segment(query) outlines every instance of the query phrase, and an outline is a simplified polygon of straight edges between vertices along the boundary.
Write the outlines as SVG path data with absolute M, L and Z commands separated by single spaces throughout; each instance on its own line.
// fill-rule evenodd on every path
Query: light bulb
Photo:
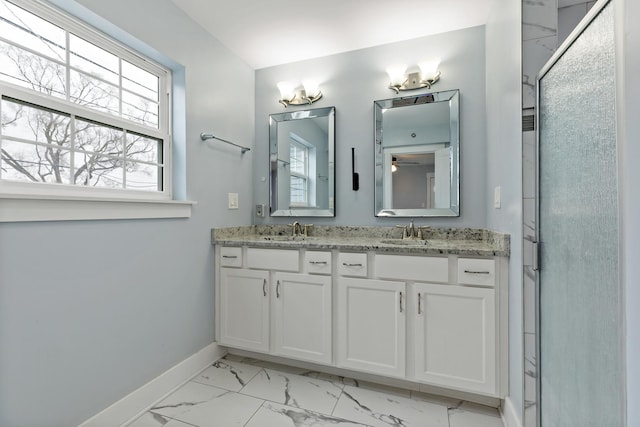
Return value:
M 280 92 L 282 101 L 283 100 L 290 101 L 295 97 L 295 87 L 290 82 L 282 81 L 276 84 Z
M 309 79 L 303 81 L 303 88 L 304 86 L 305 93 L 308 98 L 312 98 L 319 94 L 319 83 L 315 80 Z
M 386 72 L 388 73 L 390 81 L 391 86 L 400 86 L 404 83 L 406 79 L 405 74 L 407 66 L 403 64 L 397 64 L 387 68 Z
M 437 76 L 440 63 L 440 59 L 437 58 L 432 59 L 420 62 L 418 65 L 420 69 L 421 79 L 424 81 L 428 80 L 433 79 Z

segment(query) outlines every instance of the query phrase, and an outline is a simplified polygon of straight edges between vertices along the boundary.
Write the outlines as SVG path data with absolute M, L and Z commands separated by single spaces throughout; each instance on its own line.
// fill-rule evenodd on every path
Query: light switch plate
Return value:
M 238 193 L 228 193 L 228 209 L 238 209 L 239 207 L 238 197 Z
M 496 186 L 494 190 L 494 208 L 496 209 L 500 209 L 501 207 L 501 188 L 500 186 Z

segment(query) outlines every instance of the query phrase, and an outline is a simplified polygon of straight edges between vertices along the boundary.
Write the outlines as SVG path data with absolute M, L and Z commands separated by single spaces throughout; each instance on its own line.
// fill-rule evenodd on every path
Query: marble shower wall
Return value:
M 558 44 L 558 12 L 556 0 L 523 0 L 522 20 L 523 56 L 523 109 L 533 108 L 535 104 L 535 80 L 537 74 L 554 52 Z
M 523 111 L 523 229 L 523 276 L 524 374 L 524 406 L 523 423 L 524 427 L 535 427 L 537 423 L 537 404 L 536 381 L 537 377 L 536 340 L 537 323 L 536 319 L 535 272 L 533 268 L 533 244 L 536 232 L 535 218 L 536 176 L 536 155 L 534 121 L 536 98 L 536 76 L 558 47 L 558 5 L 556 0 L 523 0 L 522 19 L 522 34 L 523 38 L 522 55 L 523 85 L 522 89 Z
M 591 8 L 597 1 L 569 0 L 559 0 L 558 19 L 558 46 L 562 43 L 584 17 Z
M 536 76 L 556 50 L 585 16 L 596 1 L 570 0 L 523 0 L 522 18 L 523 100 L 523 262 L 524 370 L 524 427 L 535 427 L 537 423 L 537 403 L 536 382 L 538 374 L 537 355 L 537 340 L 536 273 L 533 269 L 534 242 L 536 233 L 535 211 L 536 183 L 536 158 L 535 125 L 532 119 L 536 109 Z

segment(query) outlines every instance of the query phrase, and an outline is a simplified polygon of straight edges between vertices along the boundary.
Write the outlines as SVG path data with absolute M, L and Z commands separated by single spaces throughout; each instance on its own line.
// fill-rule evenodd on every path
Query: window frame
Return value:
M 6 82 L 0 82 L 0 97 L 6 97 L 91 120 L 108 126 L 112 126 L 149 137 L 161 140 L 162 191 L 152 191 L 121 188 L 117 189 L 70 184 L 10 181 L 0 180 L 0 203 L 17 209 L 22 204 L 33 205 L 33 201 L 39 201 L 44 208 L 53 200 L 68 201 L 69 210 L 75 209 L 80 211 L 70 213 L 67 218 L 52 218 L 57 219 L 100 219 L 101 215 L 83 215 L 82 210 L 83 201 L 92 205 L 110 203 L 124 208 L 131 201 L 130 207 L 123 210 L 122 218 L 135 218 L 140 217 L 136 209 L 145 205 L 146 217 L 190 217 L 190 205 L 194 203 L 173 200 L 173 158 L 172 123 L 172 70 L 137 52 L 95 27 L 55 7 L 37 0 L 10 0 L 9 2 L 63 29 L 68 40 L 71 33 L 158 77 L 158 129 L 98 110 L 91 109 L 65 99 L 46 95 L 34 90 Z M 48 214 L 32 215 L 8 214 L 6 209 L 0 207 L 0 222 L 6 221 L 32 220 L 47 220 Z M 148 210 L 149 206 L 157 206 L 163 211 L 155 215 Z M 64 66 L 70 67 L 68 54 Z M 106 218 L 114 218 L 119 216 L 111 214 Z M 8 39 L 3 39 L 12 44 Z
M 289 168 L 290 180 L 295 177 L 304 180 L 304 202 L 293 202 L 291 199 L 291 192 L 289 196 L 290 206 L 295 207 L 308 207 L 310 198 L 310 180 L 309 171 L 310 149 L 306 144 L 302 142 L 303 140 L 294 134 L 290 134 L 290 146 L 289 150 L 291 151 L 291 147 L 295 147 L 304 153 L 304 157 L 303 161 L 304 165 L 304 173 L 294 172 L 291 167 Z M 290 188 L 294 188 L 293 187 L 290 181 Z M 290 157 L 290 161 L 292 164 L 291 157 Z

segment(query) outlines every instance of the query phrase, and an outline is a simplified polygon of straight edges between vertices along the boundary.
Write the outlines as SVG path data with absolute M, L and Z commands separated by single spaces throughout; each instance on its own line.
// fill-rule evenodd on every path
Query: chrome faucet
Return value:
M 297 221 L 294 221 L 292 224 L 288 224 L 288 226 L 292 227 L 292 232 L 291 236 L 293 237 L 302 236 L 308 237 L 309 233 L 309 231 L 313 225 L 314 224 L 301 224 Z
M 409 226 L 403 225 L 396 225 L 396 227 L 400 228 L 403 230 L 402 235 L 402 239 L 411 239 L 415 238 L 415 229 L 413 219 L 411 219 L 410 222 Z
M 403 229 L 402 239 L 423 239 L 423 229 L 429 228 L 429 226 L 421 226 L 415 227 L 414 222 L 412 218 L 408 226 L 398 225 L 395 226 Z

